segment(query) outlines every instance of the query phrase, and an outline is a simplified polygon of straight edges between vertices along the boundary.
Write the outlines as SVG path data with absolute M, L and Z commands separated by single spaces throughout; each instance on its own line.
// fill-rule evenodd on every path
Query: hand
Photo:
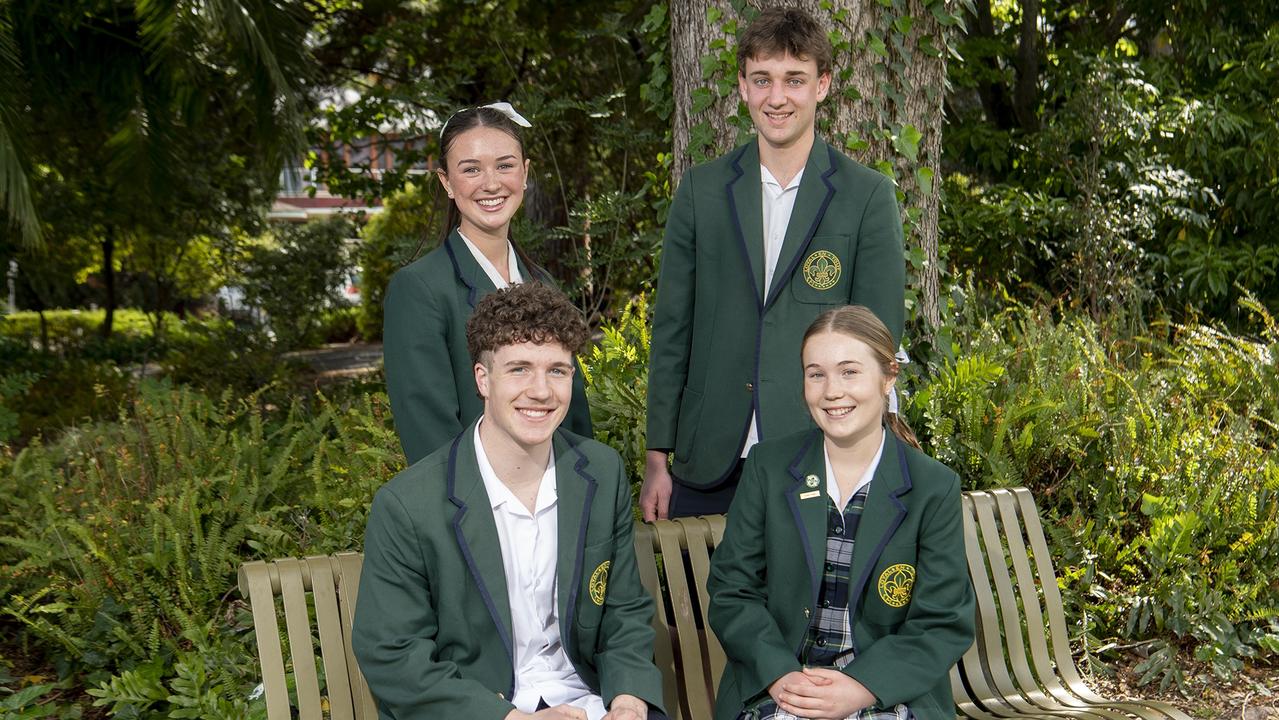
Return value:
M 648 706 L 646 702 L 632 695 L 620 694 L 614 697 L 610 705 L 609 711 L 602 720 L 646 720 L 648 713 Z
M 558 705 L 530 714 L 514 709 L 505 716 L 504 720 L 588 720 L 588 716 L 585 710 L 567 705 Z
M 840 671 L 826 668 L 805 668 L 801 673 L 789 673 L 770 687 L 770 693 L 782 709 L 795 715 L 807 718 L 840 720 L 874 704 L 875 696 L 856 680 Z M 795 675 L 802 675 L 803 681 L 784 682 Z M 781 684 L 780 692 L 774 693 L 773 688 Z
M 645 476 L 641 489 L 639 502 L 644 521 L 650 523 L 658 519 L 669 519 L 669 506 L 673 485 L 667 462 L 667 453 L 659 450 L 647 450 Z

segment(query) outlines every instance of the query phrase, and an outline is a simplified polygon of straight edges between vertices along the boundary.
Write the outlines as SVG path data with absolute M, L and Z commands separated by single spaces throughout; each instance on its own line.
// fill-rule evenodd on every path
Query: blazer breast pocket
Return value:
M 904 621 L 913 598 L 916 578 L 916 553 L 917 547 L 914 543 L 890 544 L 884 552 L 868 580 L 864 591 L 862 612 L 865 620 L 876 625 L 893 627 Z
M 833 307 L 847 304 L 851 294 L 850 290 L 854 269 L 854 257 L 851 246 L 851 235 L 818 235 L 813 238 L 796 267 L 789 284 L 793 299 L 801 303 L 825 305 Z
M 601 620 L 608 589 L 609 574 L 614 546 L 613 539 L 609 538 L 584 549 L 582 583 L 577 600 L 575 622 L 584 629 L 592 629 L 598 626 Z

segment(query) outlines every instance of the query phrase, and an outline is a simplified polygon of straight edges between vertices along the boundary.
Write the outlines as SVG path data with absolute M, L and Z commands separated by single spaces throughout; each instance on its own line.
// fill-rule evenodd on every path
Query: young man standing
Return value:
M 396 476 L 376 494 L 369 519 L 352 645 L 384 720 L 432 720 L 436 718 L 626 720 L 661 718 L 661 677 L 652 662 L 651 599 L 640 584 L 634 556 L 630 494 L 619 455 L 604 445 L 559 429 L 570 405 L 575 354 L 588 339 L 588 329 L 578 312 L 560 292 L 539 284 L 520 284 L 484 297 L 467 323 L 467 342 L 484 413 L 449 444 Z
M 647 466 L 640 502 L 645 519 L 726 512 L 740 475 L 741 460 L 759 439 L 790 433 L 812 425 L 803 401 L 798 354 L 804 330 L 822 310 L 854 303 L 872 308 L 900 343 L 905 313 L 902 227 L 892 180 L 849 159 L 815 135 L 815 110 L 830 90 L 832 49 L 823 27 L 802 10 L 775 8 L 763 11 L 741 36 L 738 49 L 739 93 L 749 110 L 758 137 L 717 160 L 690 169 L 680 183 L 666 228 L 653 327 L 648 397 Z

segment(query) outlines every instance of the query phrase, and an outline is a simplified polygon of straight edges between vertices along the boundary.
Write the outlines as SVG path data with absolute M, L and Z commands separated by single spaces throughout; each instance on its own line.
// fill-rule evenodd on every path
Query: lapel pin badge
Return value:
M 810 474 L 806 476 L 805 483 L 808 488 L 817 488 L 819 484 L 820 480 L 815 474 Z

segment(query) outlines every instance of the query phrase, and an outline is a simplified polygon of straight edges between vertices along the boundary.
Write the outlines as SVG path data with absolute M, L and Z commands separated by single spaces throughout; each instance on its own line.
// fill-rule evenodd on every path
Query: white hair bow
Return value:
M 509 102 L 502 101 L 488 104 L 479 107 L 494 109 L 507 117 L 515 124 L 524 128 L 532 128 L 531 123 L 517 111 L 513 107 Z M 440 132 L 442 136 L 449 123 L 456 115 L 469 109 L 479 109 L 477 108 L 464 108 L 452 114 L 441 128 Z

